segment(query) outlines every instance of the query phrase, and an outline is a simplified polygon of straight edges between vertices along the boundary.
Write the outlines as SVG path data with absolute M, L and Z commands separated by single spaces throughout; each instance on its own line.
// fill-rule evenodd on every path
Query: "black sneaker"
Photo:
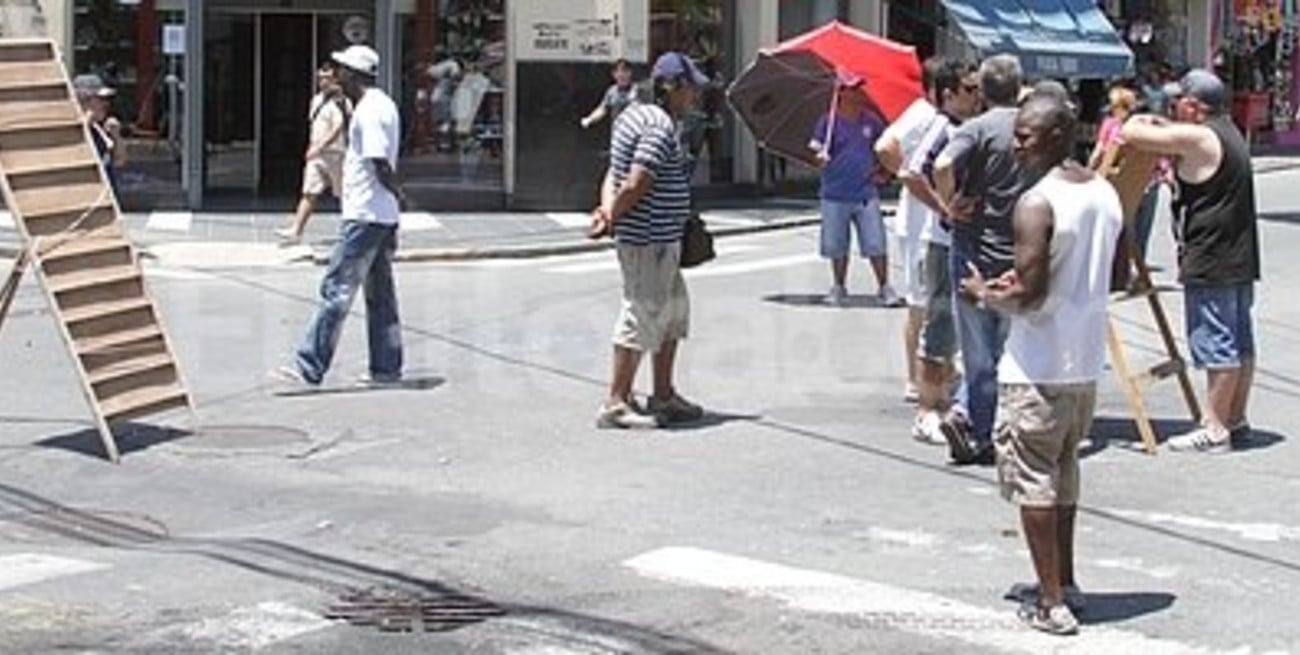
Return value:
M 1252 428 L 1249 422 L 1244 418 L 1229 427 L 1229 439 L 1230 445 L 1234 448 L 1239 448 L 1248 445 L 1252 438 Z
M 959 464 L 969 464 L 974 462 L 977 453 L 970 435 L 970 424 L 963 417 L 951 415 L 940 424 L 940 430 L 948 443 L 950 457 L 953 462 Z

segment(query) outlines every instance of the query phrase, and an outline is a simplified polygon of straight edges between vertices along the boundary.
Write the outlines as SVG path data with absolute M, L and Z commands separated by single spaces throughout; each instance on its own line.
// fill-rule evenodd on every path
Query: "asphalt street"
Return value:
M 876 307 L 866 266 L 854 264 L 848 308 L 821 306 L 829 274 L 816 256 L 816 229 L 806 227 L 722 238 L 719 259 L 689 273 L 693 334 L 682 350 L 679 388 L 710 411 L 701 424 L 667 431 L 624 433 L 593 428 L 609 369 L 609 336 L 620 292 L 616 264 L 608 251 L 544 258 L 402 264 L 397 273 L 410 389 L 355 391 L 350 383 L 366 366 L 360 303 L 323 392 L 287 396 L 265 373 L 285 361 L 311 313 L 321 269 L 308 263 L 147 261 L 147 272 L 199 408 L 120 430 L 124 460 L 117 467 L 100 458 L 84 400 L 38 286 L 26 282 L 0 335 L 0 653 L 448 653 L 521 654 L 688 653 L 1300 653 L 1294 610 L 1300 589 L 1300 421 L 1292 410 L 1300 393 L 1300 311 L 1288 300 L 1300 275 L 1300 224 L 1299 171 L 1282 169 L 1259 176 L 1266 272 L 1255 296 L 1260 368 L 1250 417 L 1258 432 L 1248 448 L 1219 456 L 1142 453 L 1121 393 L 1111 377 L 1102 380 L 1096 425 L 1085 452 L 1077 567 L 1090 603 L 1080 637 L 1055 639 L 1021 628 L 1003 592 L 1033 577 L 1013 509 L 997 496 L 992 469 L 949 467 L 943 450 L 913 442 L 903 392 L 902 311 Z M 1156 336 L 1139 303 L 1121 303 L 1113 313 L 1137 363 L 1156 361 Z M 1163 436 L 1189 427 L 1175 385 L 1167 382 L 1148 398 Z M 1173 269 L 1166 225 L 1159 225 L 1153 255 L 1166 284 Z M 1161 296 L 1181 329 L 1181 298 Z

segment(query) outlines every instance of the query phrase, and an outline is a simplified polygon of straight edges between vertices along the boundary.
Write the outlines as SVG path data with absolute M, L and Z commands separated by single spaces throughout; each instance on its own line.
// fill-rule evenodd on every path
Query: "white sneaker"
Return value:
M 944 446 L 949 443 L 943 433 L 942 428 L 943 419 L 938 412 L 931 410 L 919 414 L 914 422 L 912 429 L 912 437 L 919 442 L 931 445 Z
M 844 306 L 847 300 L 848 296 L 846 287 L 839 285 L 833 285 L 823 299 L 824 304 L 832 306 Z
M 1231 451 L 1231 439 L 1230 434 L 1226 433 L 1219 437 L 1215 436 L 1208 427 L 1200 427 L 1190 432 L 1172 437 L 1166 441 L 1166 447 L 1172 452 L 1198 452 L 1214 454 L 1223 454 Z
M 894 290 L 892 286 L 888 284 L 883 284 L 878 291 L 878 298 L 881 305 L 887 307 L 902 307 L 905 303 L 904 299 Z
M 903 397 L 903 402 L 909 404 L 915 404 L 919 402 L 919 391 L 917 387 L 914 383 L 908 382 L 905 386 Z
M 286 247 L 300 244 L 301 237 L 294 232 L 292 228 L 283 227 L 275 229 L 275 233 L 279 239 L 279 242 L 282 247 Z

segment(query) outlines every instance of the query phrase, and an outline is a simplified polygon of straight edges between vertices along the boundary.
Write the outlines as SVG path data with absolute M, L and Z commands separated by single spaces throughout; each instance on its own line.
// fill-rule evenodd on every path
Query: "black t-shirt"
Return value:
M 1239 285 L 1260 279 L 1260 259 L 1254 186 L 1249 148 L 1235 126 L 1225 117 L 1219 116 L 1204 124 L 1213 131 L 1221 143 L 1222 159 L 1216 172 L 1205 182 L 1194 184 L 1178 178 L 1177 196 L 1174 200 L 1174 223 L 1179 245 L 1180 281 L 1188 285 L 1215 286 Z

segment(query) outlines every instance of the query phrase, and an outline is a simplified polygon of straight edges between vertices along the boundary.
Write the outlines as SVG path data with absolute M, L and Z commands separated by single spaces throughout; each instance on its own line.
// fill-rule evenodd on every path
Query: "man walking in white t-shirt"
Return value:
M 962 289 L 972 300 L 1010 315 L 1009 331 L 997 373 L 999 382 L 995 445 L 1002 496 L 1017 504 L 1038 583 L 1021 594 L 1021 618 L 1033 628 L 1061 636 L 1079 631 L 1076 615 L 1084 606 L 1073 575 L 1074 530 L 1080 486 L 1078 445 L 1091 428 L 1097 381 L 1103 367 L 1108 294 L 1113 258 L 1123 221 L 1120 201 L 1111 184 L 1070 158 L 1077 123 L 1067 100 L 1035 91 L 1019 110 L 1014 123 L 1015 155 L 1022 170 L 1044 177 L 1018 199 L 1013 212 L 1013 268 L 995 279 L 985 280 L 978 268 L 969 262 L 970 276 L 962 280 Z
M 320 288 L 321 302 L 292 365 L 281 369 L 282 375 L 312 385 L 319 385 L 331 363 L 339 335 L 357 289 L 364 286 L 368 325 L 369 373 L 362 381 L 371 384 L 390 384 L 400 382 L 403 360 L 400 323 L 391 262 L 396 249 L 399 215 L 402 195 L 395 171 L 400 141 L 400 117 L 396 106 L 389 96 L 374 86 L 379 63 L 378 53 L 365 45 L 355 45 L 331 56 L 338 65 L 343 90 L 353 105 L 343 166 L 342 217 L 339 240 L 334 248 Z

